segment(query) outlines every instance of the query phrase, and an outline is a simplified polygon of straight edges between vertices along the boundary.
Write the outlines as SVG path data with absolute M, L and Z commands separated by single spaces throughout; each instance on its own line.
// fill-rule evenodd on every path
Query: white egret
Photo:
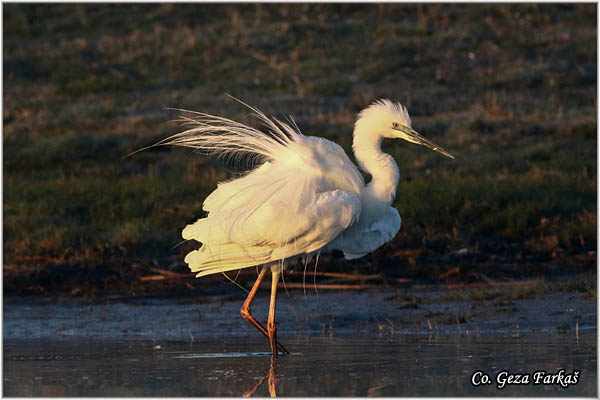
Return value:
M 397 210 L 392 207 L 399 179 L 399 170 L 393 158 L 381 150 L 382 138 L 397 138 L 423 145 L 452 158 L 451 154 L 413 130 L 407 108 L 385 99 L 375 102 L 359 113 L 354 128 L 353 151 L 360 168 L 372 177 L 366 185 L 364 178 L 339 145 L 324 138 L 303 135 L 292 119 L 289 124 L 266 116 L 259 110 L 246 104 L 267 129 L 267 133 L 241 123 L 217 116 L 194 112 L 182 119 L 191 125 L 188 130 L 165 139 L 157 144 L 189 147 L 208 154 L 237 157 L 249 156 L 260 162 L 259 166 L 240 178 L 221 183 L 204 201 L 203 208 L 209 215 L 185 227 L 181 236 L 203 243 L 200 248 L 187 254 L 185 261 L 197 277 L 244 268 L 263 265 L 258 277 L 241 309 L 241 314 L 269 339 L 272 353 L 288 351 L 276 341 L 275 313 L 277 285 L 285 260 L 310 257 L 325 248 L 340 249 L 347 259 L 358 258 L 378 248 L 393 238 L 400 229 L 401 219 Z M 272 274 L 270 306 L 266 330 L 251 314 L 250 305 L 269 268 Z

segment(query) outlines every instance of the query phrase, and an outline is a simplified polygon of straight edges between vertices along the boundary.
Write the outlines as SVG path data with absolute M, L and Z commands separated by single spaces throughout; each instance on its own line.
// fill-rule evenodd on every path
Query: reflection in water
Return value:
M 478 336 L 435 336 L 403 335 L 384 338 L 358 337 L 301 337 L 285 342 L 294 353 L 272 360 L 263 340 L 249 341 L 205 341 L 192 343 L 137 341 L 131 342 L 4 340 L 3 396 L 57 396 L 171 397 L 180 396 L 302 396 L 431 396 L 596 396 L 596 355 L 597 349 L 595 333 L 580 334 L 578 341 L 574 335 L 540 335 L 515 337 L 494 335 Z M 511 386 L 498 390 L 495 384 L 473 387 L 470 376 L 479 369 L 493 377 L 502 370 L 518 373 L 532 373 L 539 370 L 555 372 L 562 368 L 566 371 L 581 370 L 579 383 L 568 387 L 535 385 Z
M 269 367 L 265 376 L 262 378 L 253 386 L 248 391 L 244 392 L 243 397 L 247 398 L 252 396 L 264 382 L 266 378 L 268 381 L 268 385 L 269 393 L 271 397 L 277 397 L 276 388 L 276 377 L 275 379 L 276 374 L 275 370 L 276 362 L 276 358 L 271 354 L 270 360 Z
M 232 352 L 230 353 L 207 353 L 193 354 L 195 353 L 188 354 L 184 354 L 177 356 L 172 357 L 175 358 L 188 359 L 193 358 L 228 358 L 251 357 L 258 357 L 262 356 L 265 357 L 273 355 L 271 352 Z

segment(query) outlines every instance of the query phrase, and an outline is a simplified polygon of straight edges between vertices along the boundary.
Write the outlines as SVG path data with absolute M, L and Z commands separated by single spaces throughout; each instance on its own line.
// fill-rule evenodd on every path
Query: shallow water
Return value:
M 280 396 L 546 396 L 596 396 L 596 333 L 586 333 L 577 340 L 573 334 L 514 336 L 457 336 L 398 335 L 387 337 L 299 337 L 283 341 L 293 354 L 279 357 L 273 366 L 273 390 Z M 241 396 L 263 381 L 256 389 L 254 396 L 268 396 L 271 360 L 266 341 L 228 340 L 185 343 L 178 342 L 75 340 L 56 341 L 38 340 L 4 340 L 3 396 Z M 504 369 L 512 373 L 556 372 L 561 368 L 567 373 L 580 369 L 578 383 L 564 388 L 559 385 L 510 385 L 499 391 L 495 381 L 497 373 Z M 476 386 L 471 385 L 471 375 L 479 369 L 490 376 L 493 384 Z

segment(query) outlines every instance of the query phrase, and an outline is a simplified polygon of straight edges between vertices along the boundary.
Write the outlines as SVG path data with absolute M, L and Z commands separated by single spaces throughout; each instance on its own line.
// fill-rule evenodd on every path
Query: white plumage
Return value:
M 197 277 L 265 264 L 241 309 L 242 316 L 269 338 L 273 355 L 279 350 L 288 352 L 276 339 L 275 312 L 277 284 L 284 260 L 311 256 L 327 247 L 341 250 L 348 259 L 358 258 L 376 249 L 392 239 L 400 229 L 401 219 L 397 210 L 391 206 L 394 199 L 399 178 L 398 167 L 391 156 L 380 151 L 383 138 L 399 138 L 426 146 L 452 158 L 450 154 L 414 131 L 406 108 L 387 100 L 378 100 L 360 113 L 354 126 L 353 151 L 359 166 L 372 177 L 368 184 L 340 146 L 323 138 L 303 135 L 292 119 L 291 125 L 266 116 L 256 108 L 247 105 L 266 128 L 266 134 L 254 128 L 225 118 L 199 113 L 183 118 L 191 128 L 155 144 L 190 147 L 204 153 L 234 158 L 249 157 L 261 164 L 242 177 L 222 183 L 204 200 L 203 208 L 209 215 L 184 228 L 182 238 L 200 242 L 202 246 L 186 255 L 185 261 Z M 271 299 L 267 330 L 250 314 L 250 306 L 269 266 L 272 273 Z
M 303 135 L 292 120 L 292 125 L 266 116 L 254 107 L 250 107 L 269 132 L 264 133 L 252 127 L 224 118 L 195 112 L 192 117 L 183 118 L 193 127 L 158 143 L 190 147 L 209 154 L 238 157 L 243 156 L 258 157 L 262 164 L 242 177 L 222 183 L 204 200 L 203 208 L 209 215 L 184 228 L 182 233 L 183 239 L 193 239 L 203 244 L 200 248 L 189 253 L 184 260 L 198 276 L 239 269 L 312 254 L 326 247 L 342 250 L 348 259 L 360 257 L 376 249 L 393 238 L 400 228 L 401 219 L 396 209 L 390 206 L 394 199 L 399 177 L 398 168 L 392 157 L 382 152 L 380 146 L 382 138 L 400 138 L 426 145 L 448 155 L 445 151 L 429 142 L 411 129 L 411 120 L 405 107 L 387 100 L 379 100 L 361 112 L 355 124 L 353 148 L 358 163 L 372 178 L 368 185 L 340 146 L 324 138 Z

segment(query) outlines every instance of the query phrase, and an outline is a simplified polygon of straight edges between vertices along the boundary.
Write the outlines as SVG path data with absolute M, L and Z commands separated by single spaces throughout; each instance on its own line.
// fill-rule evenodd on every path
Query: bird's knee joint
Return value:
M 241 316 L 245 319 L 247 319 L 251 316 L 250 311 L 250 310 L 244 307 L 243 306 L 240 310 L 240 312 Z

